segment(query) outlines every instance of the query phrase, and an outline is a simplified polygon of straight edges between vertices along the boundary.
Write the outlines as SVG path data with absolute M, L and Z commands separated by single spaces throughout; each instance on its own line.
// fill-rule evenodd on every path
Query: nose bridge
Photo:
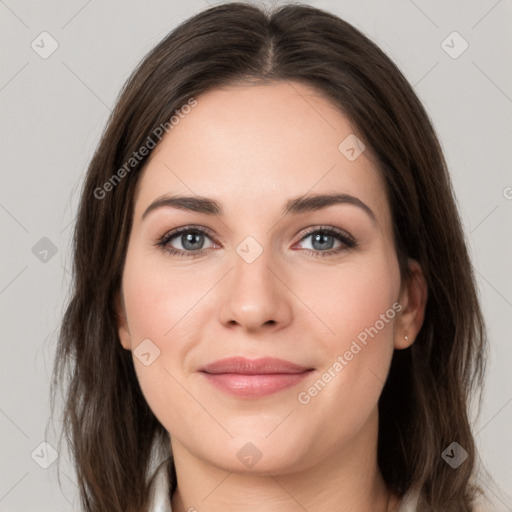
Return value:
M 256 294 L 263 293 L 267 294 L 272 293 L 272 288 L 276 283 L 270 283 L 272 274 L 270 267 L 273 258 L 271 252 L 270 245 L 267 240 L 265 247 L 261 244 L 252 236 L 247 236 L 235 249 L 236 256 L 234 258 L 234 272 L 232 278 L 233 282 L 232 284 L 233 290 L 244 293 L 252 291 L 252 294 Z
M 290 304 L 286 292 L 286 288 L 276 276 L 276 261 L 271 252 L 271 245 L 269 239 L 261 243 L 253 236 L 247 236 L 235 249 L 233 256 L 233 270 L 225 283 L 226 291 L 222 295 L 222 304 L 220 312 L 222 322 L 226 324 L 235 323 L 253 331 L 264 325 L 271 325 L 287 323 L 291 315 Z

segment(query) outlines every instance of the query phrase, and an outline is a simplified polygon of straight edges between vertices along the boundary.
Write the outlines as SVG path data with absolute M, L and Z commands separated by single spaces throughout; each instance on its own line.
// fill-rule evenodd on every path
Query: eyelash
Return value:
M 322 251 L 309 249 L 302 249 L 314 257 L 327 257 L 336 255 L 341 252 L 353 249 L 357 247 L 357 243 L 353 237 L 344 231 L 331 226 L 319 226 L 302 234 L 299 242 L 314 234 L 320 233 L 333 236 L 345 245 L 340 247 L 326 251 Z M 200 233 L 208 236 L 214 238 L 212 232 L 208 229 L 198 226 L 184 226 L 165 234 L 159 239 L 155 245 L 159 247 L 166 252 L 172 255 L 180 257 L 193 259 L 202 256 L 209 249 L 203 249 L 196 251 L 184 251 L 168 247 L 171 240 L 184 233 Z

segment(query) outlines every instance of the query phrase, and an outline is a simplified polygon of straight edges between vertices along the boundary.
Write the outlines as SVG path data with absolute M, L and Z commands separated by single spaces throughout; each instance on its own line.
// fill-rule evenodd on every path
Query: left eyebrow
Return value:
M 316 211 L 337 204 L 349 204 L 360 208 L 371 218 L 374 223 L 376 222 L 376 216 L 373 211 L 368 205 L 358 198 L 349 194 L 339 193 L 334 193 L 330 194 L 319 194 L 303 195 L 288 200 L 283 210 L 283 215 L 294 214 L 299 214 L 312 211 Z
M 336 204 L 349 204 L 358 207 L 368 214 L 372 221 L 376 223 L 376 217 L 371 208 L 358 198 L 349 194 L 339 193 L 333 193 L 329 194 L 308 194 L 295 197 L 288 200 L 285 204 L 282 213 L 283 216 L 303 213 L 320 210 Z M 151 211 L 164 207 L 170 207 L 187 211 L 191 211 L 219 217 L 223 216 L 223 209 L 220 203 L 214 199 L 200 196 L 189 196 L 176 195 L 172 196 L 163 196 L 157 199 L 149 205 L 142 215 L 142 221 Z

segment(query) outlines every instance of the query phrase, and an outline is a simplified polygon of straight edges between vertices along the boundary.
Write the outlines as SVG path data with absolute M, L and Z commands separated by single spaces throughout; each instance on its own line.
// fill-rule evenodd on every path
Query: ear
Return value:
M 428 287 L 420 264 L 415 260 L 409 258 L 408 263 L 410 271 L 410 277 L 403 283 L 399 301 L 403 308 L 400 313 L 400 318 L 395 326 L 395 334 L 394 347 L 397 349 L 404 349 L 411 346 L 419 332 L 424 321 L 425 311 L 428 295 Z
M 117 321 L 118 333 L 121 344 L 126 350 L 131 350 L 131 338 L 128 326 L 125 309 L 124 302 L 121 290 L 116 293 L 115 300 L 115 305 Z

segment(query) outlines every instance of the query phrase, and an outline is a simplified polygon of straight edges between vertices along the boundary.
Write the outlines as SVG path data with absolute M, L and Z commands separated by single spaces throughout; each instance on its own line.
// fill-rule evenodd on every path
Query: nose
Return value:
M 248 332 L 256 332 L 262 329 L 269 331 L 278 331 L 290 323 L 292 316 L 292 309 L 291 300 L 294 296 L 286 285 L 286 279 L 278 265 L 272 262 L 268 250 L 264 250 L 255 260 L 250 263 L 236 253 L 234 257 L 234 268 L 222 282 L 222 287 L 219 291 L 220 303 L 219 314 L 221 323 L 228 328 L 238 326 Z

